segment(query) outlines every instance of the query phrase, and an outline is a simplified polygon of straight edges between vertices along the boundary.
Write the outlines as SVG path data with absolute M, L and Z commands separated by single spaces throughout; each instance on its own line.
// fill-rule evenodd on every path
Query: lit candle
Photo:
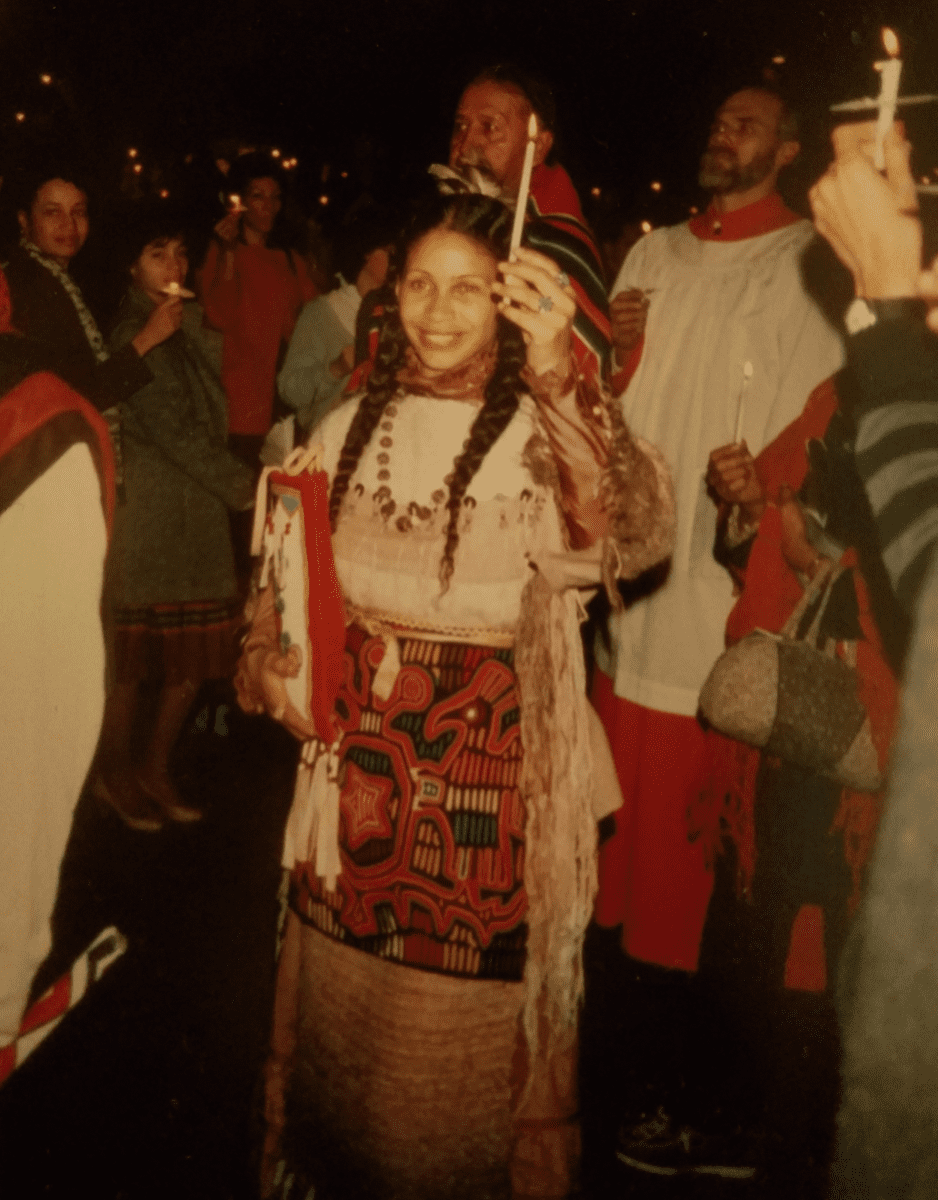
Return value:
M 739 392 L 734 440 L 734 444 L 740 444 L 742 440 L 742 434 L 745 406 L 745 395 L 753 373 L 753 364 L 747 360 L 743 365 L 743 380 Z
M 526 147 L 515 213 L 510 245 L 509 257 L 513 256 L 520 245 L 529 191 L 535 148 L 535 141 L 538 131 L 536 115 L 532 112 L 528 125 L 528 139 Z
M 874 152 L 874 165 L 879 170 L 885 170 L 884 141 L 886 134 L 894 122 L 902 64 L 902 60 L 898 58 L 899 44 L 895 34 L 890 28 L 884 28 L 882 34 L 883 44 L 890 58 L 874 64 L 881 73 L 881 88 L 877 103 L 878 107 L 878 114 Z

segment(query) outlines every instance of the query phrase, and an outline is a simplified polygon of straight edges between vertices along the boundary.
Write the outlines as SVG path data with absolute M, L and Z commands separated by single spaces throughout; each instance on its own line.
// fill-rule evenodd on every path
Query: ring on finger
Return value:
M 542 294 L 538 299 L 538 309 L 543 312 L 548 313 L 554 308 L 554 302 L 550 297 Z
M 566 288 L 570 286 L 570 279 L 567 273 L 563 271 L 560 271 L 556 278 L 557 285 L 562 288 Z

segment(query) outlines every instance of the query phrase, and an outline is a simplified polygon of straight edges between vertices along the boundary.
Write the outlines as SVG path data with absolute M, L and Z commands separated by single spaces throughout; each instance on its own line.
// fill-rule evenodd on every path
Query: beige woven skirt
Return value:
M 316 1195 L 423 1200 L 502 1200 L 511 1195 L 509 1160 L 512 1148 L 511 1078 L 522 998 L 522 984 L 441 976 L 393 963 L 345 946 L 307 926 L 300 926 L 297 980 L 296 1039 L 286 1112 L 285 1159 L 297 1176 L 317 1182 Z

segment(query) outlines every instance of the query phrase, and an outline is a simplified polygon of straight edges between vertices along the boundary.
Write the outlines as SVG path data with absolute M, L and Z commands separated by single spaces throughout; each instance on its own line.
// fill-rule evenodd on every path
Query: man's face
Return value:
M 467 166 L 474 166 L 496 181 L 506 193 L 517 195 L 521 177 L 527 136 L 527 125 L 531 110 L 524 97 L 493 82 L 484 82 L 469 86 L 462 96 L 456 114 L 450 147 L 449 166 L 456 169 Z
M 779 132 L 781 105 L 777 98 L 767 93 L 753 89 L 739 92 L 729 98 L 718 111 L 711 127 L 707 148 L 701 160 L 699 179 L 701 186 L 717 194 L 745 192 L 779 171 L 790 158 L 783 148 L 791 148 L 794 143 L 780 141 Z

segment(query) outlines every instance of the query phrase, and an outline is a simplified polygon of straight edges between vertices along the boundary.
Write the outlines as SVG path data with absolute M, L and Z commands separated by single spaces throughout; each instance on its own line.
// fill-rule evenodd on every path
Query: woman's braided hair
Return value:
M 400 319 L 395 287 L 406 266 L 409 251 L 419 240 L 435 229 L 452 230 L 476 241 L 499 262 L 507 259 L 512 216 L 501 202 L 477 194 L 436 197 L 412 219 L 394 252 L 381 299 L 384 314 L 374 363 L 365 394 L 352 421 L 340 454 L 330 494 L 329 510 L 331 525 L 334 532 L 341 506 L 361 456 L 378 425 L 383 412 L 398 391 L 397 372 L 404 366 L 407 341 Z M 442 594 L 447 591 L 454 568 L 454 558 L 459 539 L 459 518 L 467 489 L 485 457 L 517 412 L 526 356 L 524 340 L 519 328 L 499 314 L 496 321 L 498 348 L 496 366 L 486 386 L 484 403 L 472 425 L 464 446 L 446 480 L 449 490 L 447 505 L 449 515 L 439 573 Z

